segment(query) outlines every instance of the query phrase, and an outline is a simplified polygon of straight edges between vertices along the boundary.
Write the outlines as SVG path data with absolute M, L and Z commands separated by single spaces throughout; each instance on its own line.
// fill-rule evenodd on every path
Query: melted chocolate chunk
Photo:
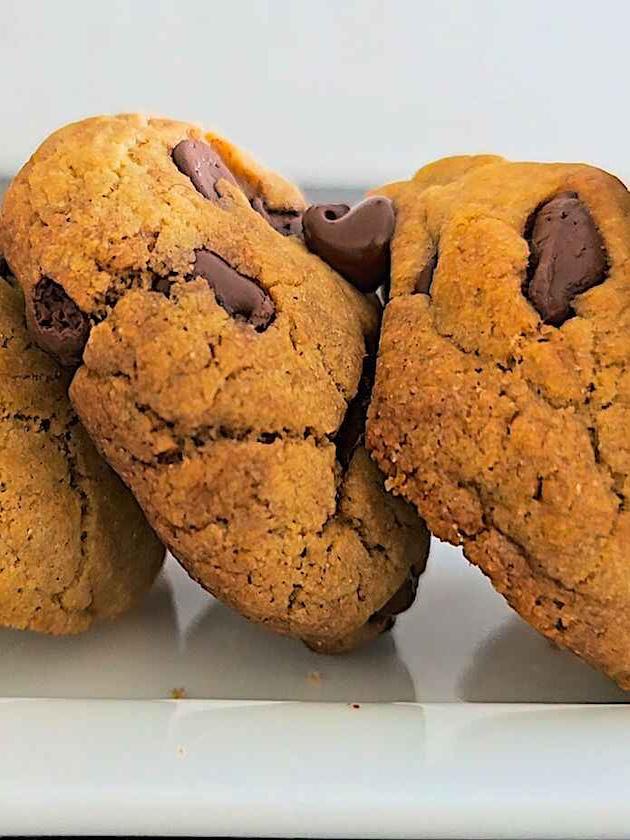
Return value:
M 264 331 L 275 318 L 275 307 L 269 295 L 253 280 L 237 271 L 215 253 L 204 249 L 197 251 L 194 267 L 194 275 L 203 277 L 214 292 L 217 302 L 232 316 L 243 319 L 258 331 Z
M 205 197 L 216 201 L 219 197 L 216 187 L 217 181 L 224 179 L 233 184 L 237 183 L 230 170 L 226 167 L 218 153 L 209 145 L 199 140 L 188 139 L 182 141 L 173 149 L 172 156 L 174 163 L 180 171 L 190 179 L 195 189 Z
M 370 622 L 377 622 L 393 618 L 411 607 L 416 597 L 419 579 L 422 570 L 412 566 L 410 570 L 407 578 L 400 587 L 383 607 L 371 616 Z
M 524 291 L 545 322 L 558 326 L 574 314 L 571 304 L 576 296 L 601 283 L 606 279 L 608 261 L 603 240 L 587 208 L 575 193 L 565 192 L 559 194 L 536 210 L 529 224 L 526 235 L 530 241 L 530 263 Z
M 283 210 L 269 209 L 264 200 L 257 196 L 251 200 L 251 207 L 262 216 L 275 230 L 283 235 L 288 236 L 294 235 L 300 236 L 302 232 L 302 213 L 296 210 Z
M 337 459 L 344 469 L 348 467 L 355 449 L 363 441 L 367 414 L 374 382 L 376 363 L 375 355 L 368 355 L 365 359 L 362 373 L 357 392 L 354 398 L 349 402 L 345 416 L 335 437 L 335 443 L 337 451 Z
M 339 204 L 313 205 L 306 210 L 302 218 L 305 243 L 310 250 L 321 258 L 364 293 L 374 292 L 389 277 L 390 261 L 390 241 L 394 231 L 395 217 L 392 202 L 385 197 L 373 197 L 365 200 L 351 209 L 347 205 Z
M 29 329 L 39 346 L 59 360 L 61 364 L 72 368 L 80 364 L 84 347 L 89 335 L 90 327 L 88 318 L 59 284 L 49 278 L 44 278 L 35 286 L 30 305 L 27 309 L 27 318 Z
M 191 180 L 196 190 L 209 200 L 216 200 L 220 197 L 216 185 L 219 180 L 224 179 L 235 185 L 242 187 L 216 151 L 208 144 L 199 140 L 182 140 L 173 150 L 172 157 L 178 169 Z M 255 195 L 251 200 L 251 206 L 257 212 L 276 230 L 283 235 L 302 235 L 302 215 L 300 211 L 287 209 L 287 210 L 270 209 L 261 197 Z

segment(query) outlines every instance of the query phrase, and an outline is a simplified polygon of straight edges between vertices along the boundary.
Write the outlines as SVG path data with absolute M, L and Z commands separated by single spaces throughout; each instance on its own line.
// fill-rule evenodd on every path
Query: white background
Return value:
M 0 75 L 2 90 L 0 173 L 11 174 L 50 130 L 65 122 L 102 111 L 143 110 L 204 123 L 223 132 L 273 166 L 305 184 L 363 185 L 408 175 L 425 161 L 450 153 L 494 151 L 516 158 L 589 160 L 622 174 L 629 174 L 630 3 L 623 0 L 503 0 L 450 0 L 147 0 L 0 0 Z

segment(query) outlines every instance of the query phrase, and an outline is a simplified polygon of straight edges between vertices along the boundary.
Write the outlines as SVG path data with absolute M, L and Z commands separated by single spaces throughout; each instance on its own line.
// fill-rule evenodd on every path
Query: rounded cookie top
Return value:
M 0 625 L 59 634 L 85 630 L 96 617 L 112 617 L 129 607 L 151 584 L 160 567 L 164 551 L 129 492 L 96 453 L 70 405 L 67 395 L 69 377 L 29 339 L 24 322 L 22 295 L 6 279 L 0 278 L 0 509 L 2 513 L 2 532 L 0 536 Z
M 274 230 L 287 234 L 298 231 L 304 201 L 298 190 L 278 176 L 263 169 L 217 134 L 204 134 L 198 126 L 162 119 L 149 119 L 138 115 L 96 117 L 66 126 L 47 138 L 8 188 L 0 215 L 0 248 L 25 292 L 29 327 L 40 345 L 67 365 L 77 365 L 91 325 L 101 320 L 128 288 L 153 288 L 178 276 L 194 277 L 197 255 L 213 241 L 227 209 L 241 221 L 258 217 Z M 220 257 L 228 262 L 233 257 L 234 231 L 222 230 Z M 209 203 L 215 204 L 216 213 L 208 212 Z
M 630 600 L 630 572 L 628 568 L 630 441 L 630 274 L 630 196 L 619 179 L 586 165 L 515 163 L 488 156 L 441 160 L 423 169 L 412 180 L 382 189 L 395 202 L 397 223 L 392 245 L 391 299 L 385 312 L 375 390 L 368 423 L 368 446 L 389 477 L 388 486 L 415 504 L 437 536 L 463 546 L 469 558 L 478 563 L 517 609 L 543 632 L 604 668 L 622 683 L 630 684 L 630 636 L 620 620 Z
M 362 295 L 308 250 L 295 234 L 304 204 L 295 188 L 254 164 L 230 144 L 182 123 L 125 117 L 92 120 L 63 129 L 46 142 L 17 177 L 7 196 L 0 221 L 8 259 L 31 300 L 31 327 L 40 342 L 55 350 L 45 336 L 50 328 L 71 361 L 82 364 L 73 381 L 71 396 L 82 420 L 101 451 L 137 497 L 158 533 L 197 581 L 249 617 L 301 638 L 319 650 L 341 650 L 379 632 L 405 604 L 402 596 L 387 606 L 397 591 L 412 592 L 428 553 L 428 533 L 405 505 L 384 493 L 381 477 L 362 447 L 363 420 L 355 401 L 367 357 L 376 342 L 381 309 L 373 296 Z M 74 349 L 66 332 L 81 336 Z M 37 294 L 53 302 L 46 309 Z

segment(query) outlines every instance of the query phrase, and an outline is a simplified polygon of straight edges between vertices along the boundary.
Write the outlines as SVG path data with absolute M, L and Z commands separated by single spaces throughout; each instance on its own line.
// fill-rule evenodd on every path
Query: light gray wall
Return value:
M 198 121 L 222 131 L 283 172 L 303 182 L 361 184 L 404 176 L 428 159 L 455 152 L 496 151 L 518 158 L 589 159 L 623 174 L 628 172 L 628 106 L 630 3 L 625 0 L 475 0 L 388 0 L 39 0 L 0 0 L 0 43 L 1 115 L 0 172 L 12 172 L 50 130 L 63 123 L 93 113 L 124 110 L 144 110 Z

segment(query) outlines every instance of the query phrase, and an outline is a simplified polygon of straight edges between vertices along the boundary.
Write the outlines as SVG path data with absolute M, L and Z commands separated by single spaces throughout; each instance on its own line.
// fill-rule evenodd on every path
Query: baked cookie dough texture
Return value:
M 146 522 L 134 498 L 96 452 L 71 407 L 67 394 L 69 376 L 49 357 L 35 346 L 26 331 L 22 294 L 0 273 L 0 625 L 55 634 L 75 633 L 87 629 L 97 617 L 113 617 L 130 607 L 149 587 L 161 566 L 164 550 Z
M 74 406 L 100 451 L 133 492 L 156 531 L 194 579 L 244 615 L 323 651 L 343 651 L 391 626 L 393 613 L 409 605 L 428 550 L 428 534 L 410 507 L 384 492 L 382 477 L 363 447 L 361 406 L 369 389 L 369 350 L 375 347 L 381 314 L 375 297 L 361 294 L 306 248 L 298 235 L 305 203 L 296 188 L 259 166 L 222 138 L 183 123 L 125 115 L 92 119 L 66 127 L 50 137 L 20 172 L 6 196 L 0 220 L 3 253 L 25 292 L 30 328 L 40 344 L 66 363 L 79 365 L 70 389 Z
M 388 477 L 388 486 L 417 507 L 436 536 L 463 547 L 467 557 L 484 571 L 512 606 L 541 632 L 603 670 L 626 688 L 630 688 L 630 481 L 630 197 L 624 185 L 614 177 L 587 165 L 514 163 L 488 156 L 445 159 L 421 169 L 412 180 L 377 190 L 394 201 L 397 222 L 392 245 L 391 299 L 385 312 L 374 394 L 368 421 L 368 446 Z

